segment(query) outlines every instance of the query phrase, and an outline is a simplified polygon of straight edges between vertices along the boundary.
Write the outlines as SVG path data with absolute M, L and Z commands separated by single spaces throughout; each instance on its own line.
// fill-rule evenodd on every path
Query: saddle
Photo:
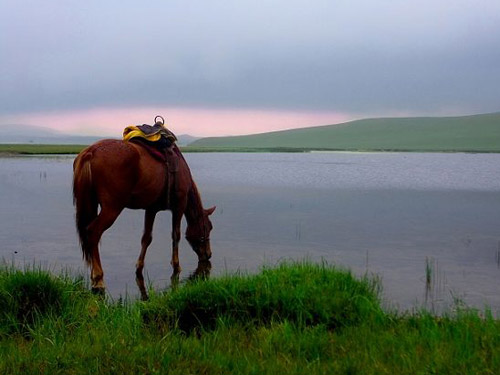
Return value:
M 177 138 L 172 132 L 165 127 L 163 117 L 157 115 L 154 120 L 156 124 L 152 126 L 147 124 L 139 125 L 132 125 L 125 128 L 123 132 L 123 140 L 132 143 L 138 144 L 144 148 L 155 158 L 161 162 L 166 166 L 167 172 L 166 176 L 167 180 L 166 189 L 166 205 L 170 206 L 171 194 L 173 188 L 174 192 L 177 188 L 178 180 L 176 176 L 179 169 L 179 160 L 183 158 L 181 153 L 176 144 Z
M 139 144 L 145 148 L 153 157 L 167 164 L 172 164 L 172 156 L 179 156 L 180 152 L 175 144 L 177 140 L 175 134 L 165 127 L 163 117 L 157 115 L 154 120 L 155 124 L 151 126 L 147 124 L 127 126 L 123 132 L 123 140 Z

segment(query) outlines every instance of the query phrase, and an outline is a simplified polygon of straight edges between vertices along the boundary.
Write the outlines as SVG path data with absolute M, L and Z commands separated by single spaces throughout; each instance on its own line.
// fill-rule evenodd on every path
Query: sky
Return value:
M 153 122 L 155 115 L 162 115 L 173 133 L 201 136 L 246 134 L 300 127 L 323 125 L 370 117 L 465 115 L 500 111 L 500 0 L 329 0 L 191 1 L 161 0 L 136 1 L 126 0 L 0 0 L 0 125 L 13 124 L 39 125 L 77 134 L 119 136 L 125 126 Z

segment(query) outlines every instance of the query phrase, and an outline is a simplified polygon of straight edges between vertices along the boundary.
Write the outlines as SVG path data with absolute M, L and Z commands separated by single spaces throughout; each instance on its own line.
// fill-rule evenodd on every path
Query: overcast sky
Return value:
M 500 111 L 500 0 L 418 0 L 246 1 L 183 1 L 1 0 L 0 5 L 0 124 L 19 122 L 93 134 L 100 130 L 112 134 L 130 123 L 151 122 L 157 113 L 163 114 L 175 132 L 204 135 L 249 133 L 300 126 L 328 124 L 361 117 L 411 115 L 457 115 Z

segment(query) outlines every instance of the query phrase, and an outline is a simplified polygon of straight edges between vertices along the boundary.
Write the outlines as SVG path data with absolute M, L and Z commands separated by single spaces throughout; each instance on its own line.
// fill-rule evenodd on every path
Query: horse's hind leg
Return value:
M 136 265 L 136 283 L 140 291 L 142 300 L 148 300 L 148 296 L 144 281 L 143 272 L 145 256 L 148 248 L 152 241 L 152 235 L 153 225 L 157 211 L 146 210 L 145 214 L 144 227 L 144 232 L 141 241 L 141 251 L 138 259 Z
M 103 272 L 100 259 L 98 245 L 103 233 L 112 225 L 120 213 L 122 209 L 116 209 L 107 207 L 103 207 L 95 220 L 88 226 L 88 244 L 91 255 L 91 276 L 92 290 L 96 292 L 103 292 L 105 288 L 103 277 Z
M 173 267 L 173 271 L 174 275 L 179 274 L 181 270 L 178 252 L 179 248 L 179 244 L 181 237 L 181 228 L 182 212 L 173 209 L 172 214 L 172 257 L 171 264 Z

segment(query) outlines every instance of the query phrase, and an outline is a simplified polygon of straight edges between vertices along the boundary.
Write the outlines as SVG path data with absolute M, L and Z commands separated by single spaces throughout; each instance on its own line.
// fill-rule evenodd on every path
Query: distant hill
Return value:
M 87 145 L 96 142 L 97 140 L 110 137 L 82 136 L 74 135 L 62 133 L 49 128 L 37 126 L 25 125 L 0 125 L 0 144 L 70 144 Z M 178 135 L 178 144 L 181 146 L 186 146 L 200 138 L 185 134 Z M 113 137 L 117 139 L 121 137 Z
M 177 142 L 179 146 L 185 146 L 189 145 L 199 139 L 201 138 L 193 136 L 186 134 L 182 134 L 180 135 L 176 135 L 178 142 Z
M 266 149 L 275 148 L 324 150 L 407 151 L 460 151 L 483 152 L 500 152 L 500 113 L 455 117 L 386 118 L 360 120 L 340 124 L 297 129 L 243 136 L 219 137 L 202 138 L 189 145 L 194 147 L 231 148 L 262 148 Z
M 90 144 L 104 137 L 86 136 L 81 136 L 62 133 L 49 128 L 29 125 L 11 124 L 13 125 L 0 125 L 0 143 L 5 144 L 74 144 L 85 145 Z

